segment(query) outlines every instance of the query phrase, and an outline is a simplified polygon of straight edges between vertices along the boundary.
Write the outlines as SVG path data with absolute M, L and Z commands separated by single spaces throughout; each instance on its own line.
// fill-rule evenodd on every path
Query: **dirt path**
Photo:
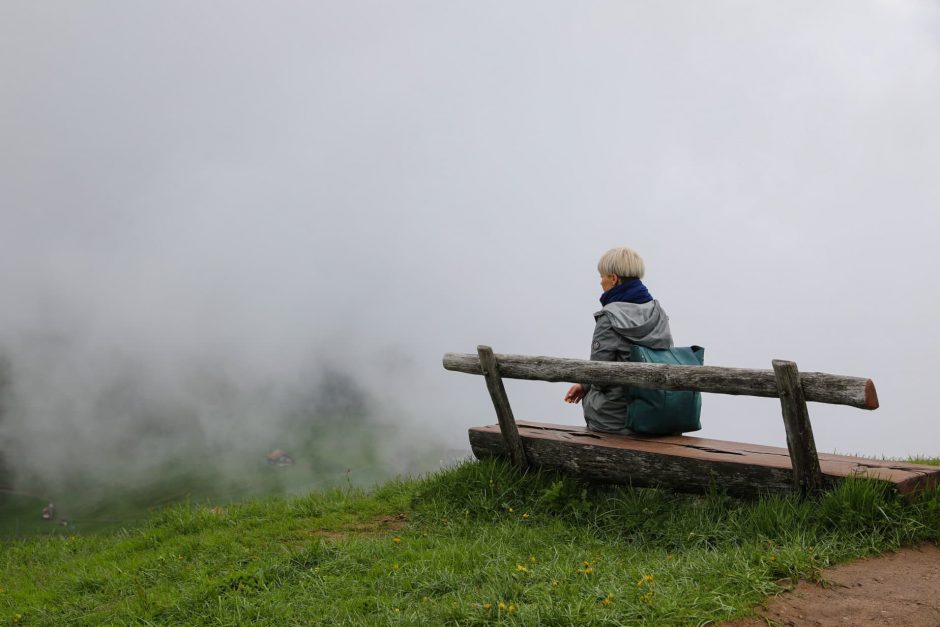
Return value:
M 824 627 L 869 626 L 940 627 L 940 549 L 935 545 L 925 545 L 915 548 L 903 549 L 895 553 L 845 564 L 822 572 L 822 585 L 802 581 L 792 590 L 770 598 L 757 611 L 759 618 L 725 623 L 725 627 L 754 627 L 770 625 Z

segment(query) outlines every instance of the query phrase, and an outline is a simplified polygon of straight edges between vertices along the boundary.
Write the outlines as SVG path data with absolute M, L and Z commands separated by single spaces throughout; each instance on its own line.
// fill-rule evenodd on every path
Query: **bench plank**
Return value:
M 517 425 L 529 464 L 559 470 L 586 480 L 646 487 L 664 487 L 687 492 L 705 492 L 713 484 L 730 494 L 751 497 L 763 494 L 791 492 L 793 483 L 792 468 L 788 450 L 783 448 L 685 436 L 646 436 L 606 434 L 589 431 L 583 427 L 519 421 Z M 823 489 L 832 487 L 845 477 L 861 475 L 892 483 L 901 494 L 940 484 L 940 467 L 824 453 L 819 455 Z M 476 458 L 492 456 L 508 457 L 508 451 L 498 425 L 469 429 L 471 447 Z

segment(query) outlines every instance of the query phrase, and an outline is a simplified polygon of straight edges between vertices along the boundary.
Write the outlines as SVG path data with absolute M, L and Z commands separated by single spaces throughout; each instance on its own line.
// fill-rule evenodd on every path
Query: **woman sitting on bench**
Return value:
M 626 362 L 630 360 L 631 345 L 639 345 L 654 349 L 672 348 L 673 344 L 668 317 L 658 301 L 654 300 L 641 280 L 644 275 L 644 262 L 638 253 L 631 248 L 622 247 L 609 250 L 598 261 L 602 292 L 600 299 L 603 309 L 594 314 L 595 324 L 590 360 Z M 583 400 L 584 417 L 588 428 L 594 431 L 625 434 L 632 433 L 625 427 L 628 401 L 628 389 L 619 385 L 606 386 L 583 384 L 573 384 L 563 400 L 569 403 L 577 403 Z

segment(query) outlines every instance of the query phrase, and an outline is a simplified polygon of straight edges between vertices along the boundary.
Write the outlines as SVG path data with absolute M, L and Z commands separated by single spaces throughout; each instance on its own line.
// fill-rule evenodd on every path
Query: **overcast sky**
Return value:
M 433 436 L 466 447 L 466 428 L 496 421 L 481 378 L 443 371 L 439 360 L 445 351 L 472 352 L 482 342 L 501 352 L 587 358 L 599 292 L 596 259 L 612 245 L 634 246 L 647 260 L 647 285 L 669 314 L 676 343 L 704 345 L 711 365 L 769 368 L 773 358 L 793 359 L 802 369 L 872 377 L 882 404 L 877 412 L 810 404 L 818 450 L 877 455 L 940 454 L 932 361 L 940 349 L 937 327 L 940 213 L 940 4 L 933 2 L 275 2 L 47 2 L 3 0 L 0 11 L 0 345 L 13 363 L 16 405 L 1 434 L 22 452 L 85 441 L 108 445 L 99 396 L 130 370 L 150 395 L 184 397 L 194 365 L 218 372 L 252 399 L 249 407 L 206 408 L 193 414 L 210 432 L 250 423 L 267 410 L 250 390 L 298 388 L 311 365 L 356 369 L 382 418 L 400 423 L 403 438 Z M 785 438 L 777 400 L 706 395 L 701 436 L 784 446 Z M 509 381 L 506 385 L 518 419 L 579 424 L 582 410 L 561 401 L 566 385 Z

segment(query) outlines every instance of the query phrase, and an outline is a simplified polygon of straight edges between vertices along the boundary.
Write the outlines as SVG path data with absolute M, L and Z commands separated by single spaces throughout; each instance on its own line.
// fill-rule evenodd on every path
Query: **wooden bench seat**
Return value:
M 519 421 L 517 425 L 528 462 L 534 466 L 558 470 L 587 480 L 647 487 L 663 486 L 677 491 L 706 492 L 713 482 L 718 489 L 737 496 L 750 496 L 778 492 L 787 492 L 793 490 L 793 475 L 789 449 L 687 436 L 646 436 L 605 434 L 590 431 L 583 427 Z M 940 467 L 823 453 L 818 455 L 824 488 L 831 487 L 847 476 L 865 476 L 892 483 L 901 494 L 940 484 Z M 510 457 L 507 445 L 498 424 L 469 429 L 470 443 L 475 457 L 499 456 Z

